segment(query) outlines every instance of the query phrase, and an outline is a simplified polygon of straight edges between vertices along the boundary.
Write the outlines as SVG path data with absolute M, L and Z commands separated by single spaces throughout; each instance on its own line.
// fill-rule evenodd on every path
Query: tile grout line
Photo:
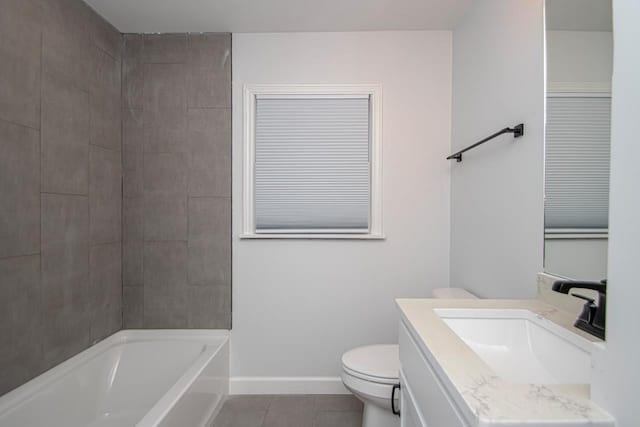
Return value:
M 5 256 L 1 257 L 0 256 L 0 260 L 8 260 L 12 259 L 29 257 L 36 256 L 41 254 L 40 250 L 39 252 L 22 254 Z
M 146 300 L 145 271 L 146 234 L 146 223 L 147 219 L 145 214 L 146 210 L 146 201 L 144 185 L 145 155 L 146 124 L 144 112 L 145 111 L 144 104 L 145 95 L 146 67 L 142 63 L 142 102 L 141 113 L 142 127 L 142 139 L 141 143 L 142 147 L 142 163 L 141 168 L 142 192 L 142 244 L 141 251 L 142 287 L 141 318 L 140 322 L 141 328 L 145 328 L 145 312 Z M 136 63 L 138 59 L 144 60 L 145 52 L 145 37 L 142 35 L 141 40 L 141 58 L 136 58 Z
M 191 328 L 190 315 L 191 311 L 189 306 L 190 298 L 190 292 L 191 276 L 189 266 L 190 231 L 191 223 L 191 205 L 189 196 L 190 178 L 190 173 L 192 158 L 190 139 L 190 126 L 188 104 L 189 106 L 188 91 L 188 71 L 184 75 L 185 101 L 185 108 L 183 112 L 186 129 L 186 133 L 183 142 L 185 145 L 184 150 L 186 153 L 186 169 L 185 173 L 186 177 L 185 187 L 186 211 L 186 250 L 185 281 L 187 286 L 186 293 L 186 301 L 184 310 L 184 314 L 187 328 Z M 191 50 L 190 38 L 188 34 L 185 36 L 186 58 L 186 63 L 184 63 L 182 68 L 188 70 Z
M 88 123 L 87 160 L 87 209 L 88 221 L 87 240 L 88 240 L 86 257 L 88 277 L 87 284 L 87 298 L 85 310 L 89 313 L 88 326 L 89 330 L 88 334 L 90 347 L 93 343 L 94 318 L 91 304 L 92 276 L 91 258 L 92 246 L 92 218 L 91 199 L 92 179 L 91 150 L 93 138 L 92 132 L 93 120 L 93 114 L 91 106 L 94 99 L 93 76 L 94 67 L 91 63 L 87 85 L 87 97 L 89 105 Z M 88 47 L 89 49 L 87 53 L 90 55 L 90 61 L 93 62 L 93 45 L 92 34 L 88 34 L 91 39 Z
M 73 193 L 53 192 L 45 191 L 41 191 L 41 194 L 50 195 L 62 196 L 79 197 L 89 197 L 89 194 Z
M 121 297 L 120 302 L 120 329 L 125 329 L 125 318 L 124 314 L 125 310 L 124 281 L 124 194 L 124 131 L 122 111 L 123 89 L 124 50 L 124 36 L 119 32 L 119 37 L 120 67 L 119 71 L 120 91 L 120 98 L 118 104 L 118 108 L 120 115 L 120 193 L 120 244 L 120 293 Z
M 43 266 L 43 243 L 42 220 L 43 216 L 42 203 L 42 156 L 43 122 L 42 118 L 43 114 L 43 102 L 42 98 L 43 76 L 43 70 L 44 32 L 42 19 L 44 19 L 44 11 L 41 9 L 40 36 L 40 73 L 39 78 L 40 82 L 39 117 L 39 174 L 38 184 L 39 190 L 39 251 L 40 255 L 39 264 L 39 272 L 38 276 L 39 280 L 39 319 L 38 323 L 40 356 L 40 365 L 37 370 L 42 371 L 45 365 L 44 344 L 44 319 L 42 314 L 44 305 Z
M 35 131 L 40 131 L 40 129 L 28 125 L 4 118 L 0 118 L 0 122 L 3 122 L 8 124 Z

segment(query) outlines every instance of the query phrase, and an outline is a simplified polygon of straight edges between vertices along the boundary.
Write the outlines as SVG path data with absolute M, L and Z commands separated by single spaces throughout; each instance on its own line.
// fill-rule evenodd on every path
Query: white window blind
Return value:
M 566 96 L 548 96 L 547 101 L 547 112 L 545 158 L 545 229 L 608 229 L 610 146 L 610 114 L 611 104 L 610 97 Z
M 370 96 L 293 95 L 289 96 L 258 95 L 255 99 L 255 162 L 254 205 L 256 233 L 367 233 L 369 229 L 370 211 Z

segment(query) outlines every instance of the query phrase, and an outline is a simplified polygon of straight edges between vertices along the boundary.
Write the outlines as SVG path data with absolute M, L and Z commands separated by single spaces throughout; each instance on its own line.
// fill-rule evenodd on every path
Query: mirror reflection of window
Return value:
M 565 234 L 573 233 L 606 235 L 608 228 L 611 97 L 609 93 L 584 92 L 580 93 L 547 93 L 547 104 L 545 167 L 545 223 L 546 233 Z
M 613 50 L 611 0 L 546 0 L 546 49 L 547 75 L 545 161 L 545 271 L 559 276 L 580 280 L 599 280 L 607 277 L 610 129 L 611 81 Z

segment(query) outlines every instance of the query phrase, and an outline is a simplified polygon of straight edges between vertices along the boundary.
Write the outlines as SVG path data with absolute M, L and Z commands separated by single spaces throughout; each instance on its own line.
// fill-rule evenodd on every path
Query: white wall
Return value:
M 640 179 L 638 134 L 640 136 L 640 121 L 637 116 L 640 109 L 640 57 L 637 52 L 640 39 L 640 3 L 636 0 L 615 0 L 614 5 L 614 34 L 615 40 L 612 109 L 612 140 L 610 198 L 609 283 L 607 302 L 606 350 L 602 358 L 595 366 L 592 396 L 616 417 L 618 427 L 637 427 L 640 416 L 637 397 L 640 386 L 640 370 L 637 365 L 640 360 L 640 343 L 638 337 L 640 290 L 640 221 L 640 193 L 637 188 Z
M 612 32 L 596 31 L 547 31 L 547 82 L 602 82 L 609 83 L 611 79 L 613 60 L 613 36 Z
M 453 150 L 460 149 L 504 127 L 525 123 L 525 137 L 515 140 L 509 135 L 490 142 L 464 155 L 462 163 L 451 162 L 452 175 L 451 260 L 451 285 L 466 288 L 483 297 L 514 298 L 534 298 L 536 273 L 542 270 L 543 252 L 543 144 L 544 68 L 543 0 L 486 0 L 474 3 L 453 35 L 453 117 L 452 141 Z
M 362 32 L 358 33 L 323 33 L 233 34 L 233 318 L 231 370 L 233 391 L 274 391 L 268 382 L 266 390 L 253 380 L 257 377 L 295 377 L 310 376 L 333 377 L 339 385 L 340 357 L 344 351 L 355 346 L 396 341 L 397 319 L 394 298 L 428 296 L 432 288 L 449 285 L 449 165 L 444 159 L 450 150 L 451 72 L 451 32 Z M 383 161 L 384 241 L 239 240 L 242 212 L 242 89 L 244 84 L 266 84 L 270 83 L 380 83 L 383 88 Z
M 608 238 L 568 238 L 546 237 L 544 245 L 544 270 L 549 273 L 576 280 L 598 281 L 607 277 L 608 245 Z

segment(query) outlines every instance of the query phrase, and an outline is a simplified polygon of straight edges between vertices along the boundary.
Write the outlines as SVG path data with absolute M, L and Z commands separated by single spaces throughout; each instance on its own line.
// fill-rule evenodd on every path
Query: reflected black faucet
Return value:
M 606 286 L 607 282 L 606 279 L 599 282 L 590 282 L 580 281 L 562 280 L 554 282 L 552 289 L 557 292 L 568 294 L 571 289 L 578 288 L 594 290 L 598 292 L 598 303 L 596 304 L 594 299 L 578 294 L 570 294 L 586 301 L 582 312 L 576 321 L 574 326 L 599 338 L 605 340 L 606 304 Z

